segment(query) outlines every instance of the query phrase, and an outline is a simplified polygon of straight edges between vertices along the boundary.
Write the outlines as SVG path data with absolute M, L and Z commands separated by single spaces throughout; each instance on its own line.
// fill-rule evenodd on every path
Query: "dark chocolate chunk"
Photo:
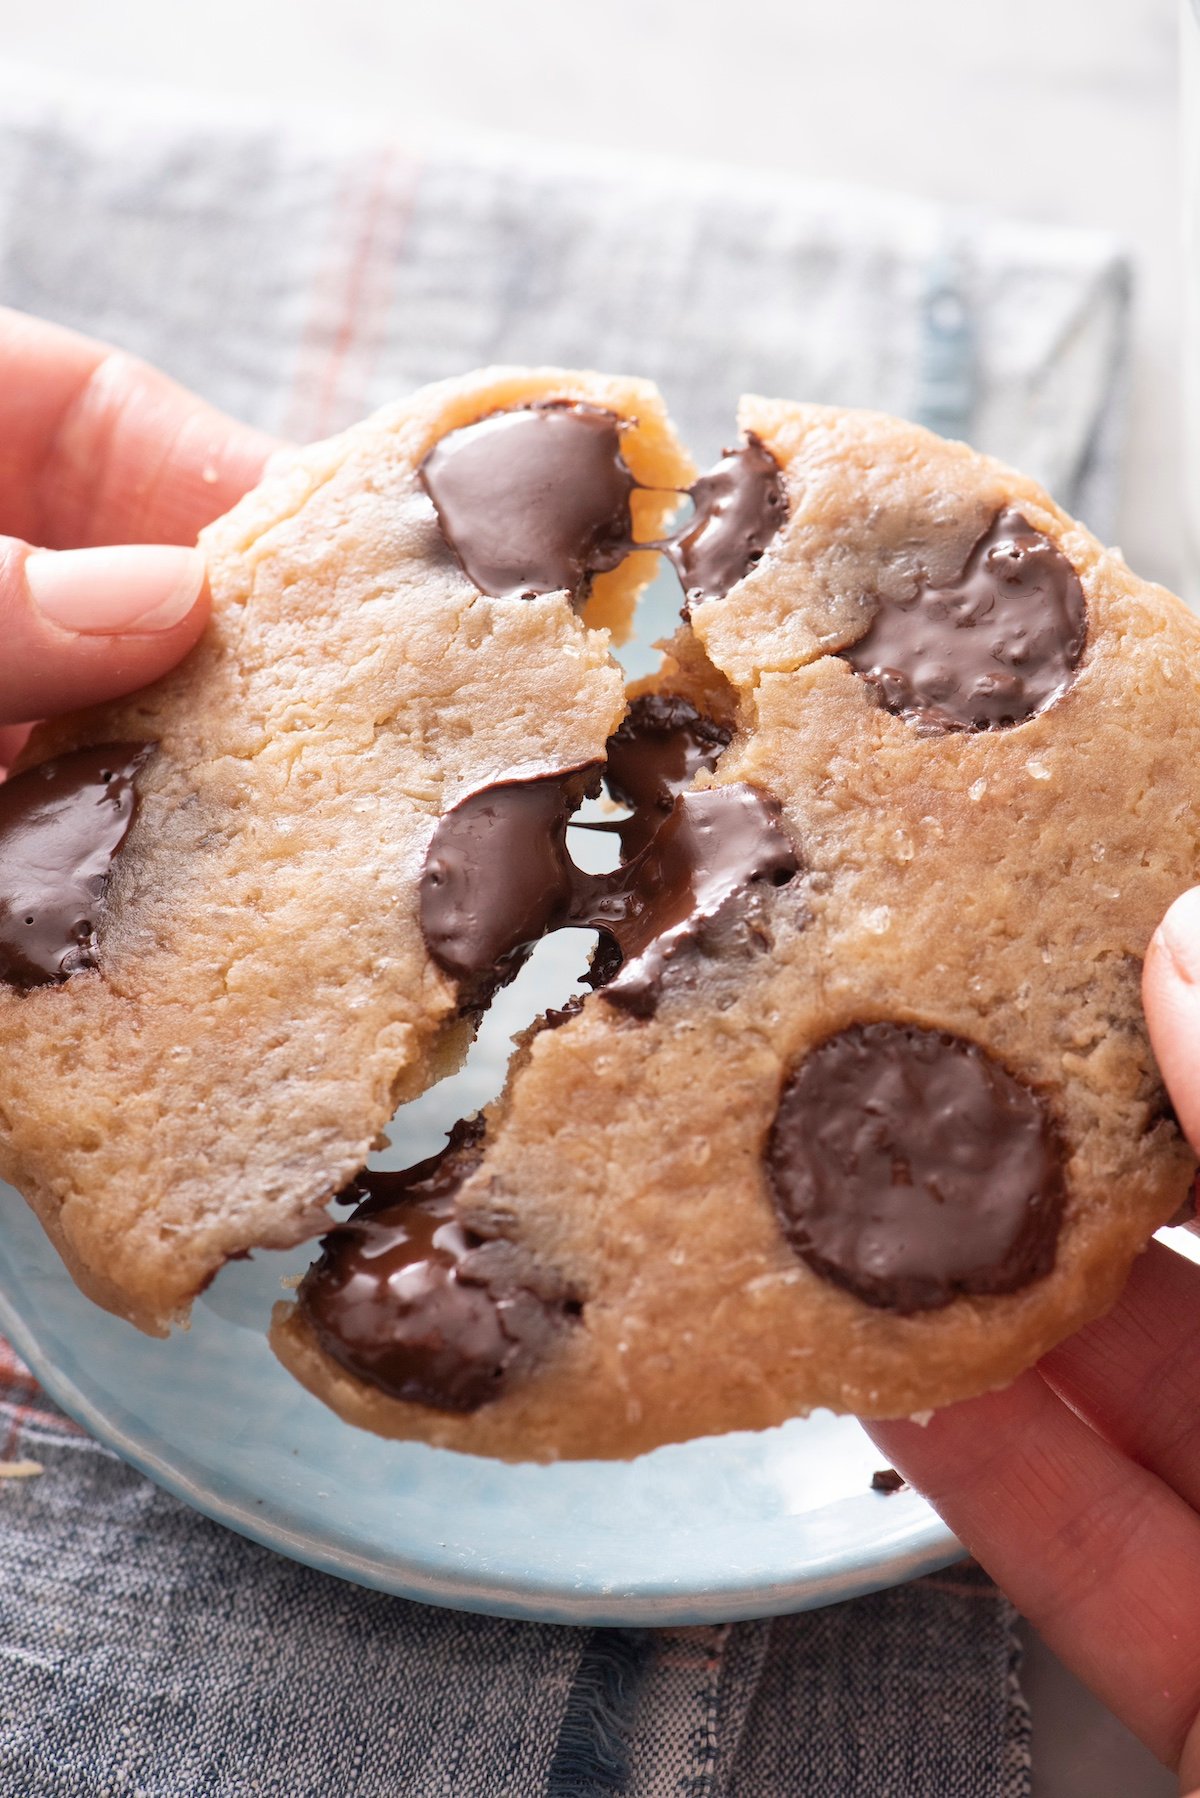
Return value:
M 677 796 L 653 838 L 639 854 L 609 874 L 591 875 L 578 868 L 568 853 L 566 835 L 571 812 L 597 778 L 597 770 L 585 769 L 487 788 L 465 800 L 440 821 L 429 848 L 419 896 L 422 928 L 431 957 L 458 981 L 464 1008 L 474 1009 L 515 972 L 538 937 L 563 926 L 599 930 L 608 941 L 594 962 L 591 977 L 613 1002 L 642 1017 L 654 1012 L 667 967 L 683 948 L 697 944 L 710 922 L 753 883 L 783 884 L 800 866 L 775 802 L 743 783 Z
M 887 709 L 932 730 L 987 729 L 1018 724 L 1045 710 L 1070 687 L 1084 650 L 1087 627 L 1085 602 L 1079 579 L 1060 549 L 1012 509 L 1000 513 L 972 550 L 959 581 L 944 588 L 922 583 L 909 598 L 881 600 L 872 624 L 859 641 L 841 653 L 851 666 L 875 686 Z
M 695 513 L 684 529 L 662 546 L 678 572 L 685 593 L 684 618 L 695 603 L 724 596 L 759 560 L 788 514 L 781 469 L 762 443 L 751 435 L 741 447 L 725 452 L 720 461 L 691 487 Z
M 971 1041 L 910 1025 L 885 1022 L 850 1027 L 809 1053 L 784 1084 L 767 1148 L 766 1166 L 781 1226 L 791 1245 L 813 1269 L 871 1304 L 907 1313 L 944 1306 L 958 1294 L 1011 1293 L 1047 1273 L 1053 1264 L 1064 1196 L 1062 1147 L 1045 1103 Z
M 482 1155 L 482 1126 L 458 1125 L 443 1152 L 404 1172 L 365 1171 L 349 1190 L 358 1208 L 323 1239 L 323 1252 L 298 1289 L 298 1304 L 322 1349 L 344 1369 L 393 1397 L 448 1411 L 469 1412 L 500 1395 L 510 1377 L 543 1353 L 554 1331 L 579 1310 L 553 1281 L 536 1282 L 529 1277 L 529 1264 L 514 1257 L 512 1245 L 482 1237 L 457 1218 L 455 1195 Z
M 563 590 L 581 596 L 591 576 L 615 568 L 634 544 L 630 500 L 636 483 L 621 454 L 619 419 L 609 411 L 579 403 L 551 403 L 497 413 L 447 435 L 427 454 L 420 476 L 437 512 L 444 537 L 470 580 L 483 592 L 492 596 L 537 595 Z
M 622 724 L 608 741 L 604 781 L 613 799 L 629 807 L 632 815 L 619 825 L 622 854 L 627 861 L 646 846 L 671 810 L 676 796 L 687 789 L 700 769 L 712 770 L 731 738 L 732 730 L 701 714 L 689 701 L 677 695 L 647 694 L 634 699 Z
M 599 789 L 598 767 L 491 786 L 469 796 L 440 820 L 428 849 L 418 894 L 423 935 L 434 961 L 459 981 L 464 1008 L 475 1009 L 518 972 L 530 949 L 548 932 L 570 922 L 580 875 L 566 849 L 566 823 L 586 795 Z
M 596 905 L 589 920 L 609 932 L 623 955 L 620 970 L 603 988 L 606 999 L 638 1016 L 650 1016 L 656 1008 L 666 972 L 680 952 L 701 943 L 718 917 L 756 883 L 784 884 L 798 872 L 799 858 L 781 823 L 779 804 L 752 787 L 739 783 L 679 795 L 653 840 L 627 868 L 612 911 Z
M 893 1468 L 887 1467 L 873 1472 L 870 1483 L 870 1489 L 875 1492 L 891 1495 L 907 1487 L 907 1483 L 901 1474 Z
M 0 979 L 22 989 L 63 982 L 73 974 L 98 967 L 97 926 L 103 914 L 105 892 L 112 863 L 126 837 L 136 811 L 135 775 L 153 750 L 153 744 L 118 743 L 70 752 L 0 783 Z
M 561 1007 L 551 1008 L 542 1015 L 539 1028 L 550 1030 L 559 1028 L 582 1010 L 582 995 L 572 993 Z

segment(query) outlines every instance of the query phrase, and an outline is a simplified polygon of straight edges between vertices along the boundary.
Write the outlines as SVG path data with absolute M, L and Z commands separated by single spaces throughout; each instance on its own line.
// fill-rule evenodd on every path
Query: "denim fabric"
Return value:
M 842 1605 L 761 1624 L 659 1632 L 631 1734 L 631 1791 L 648 1798 L 1003 1798 L 1027 1798 L 1030 1788 L 1029 1721 L 1018 1687 L 1019 1655 L 1007 1606 L 978 1568 L 968 1565 Z
M 1016 1687 L 1012 1611 L 977 1570 L 961 1569 L 831 1609 L 782 1620 L 670 1631 L 573 1630 L 443 1612 L 352 1586 L 286 1560 L 193 1513 L 142 1478 L 56 1412 L 9 1353 L 0 1360 L 0 1438 L 6 1463 L 36 1462 L 40 1475 L 0 1480 L 0 1793 L 5 1798 L 626 1798 L 1027 1798 L 1028 1718 Z
M 153 1798 L 276 1798 L 390 1798 L 394 1795 L 542 1792 L 586 1638 L 575 1632 L 478 1618 L 396 1601 L 300 1567 L 189 1511 L 47 1412 L 24 1423 L 16 1449 L 44 1465 L 40 1477 L 5 1481 L 0 1504 L 0 1790 L 9 1798 L 83 1798 L 144 1793 Z

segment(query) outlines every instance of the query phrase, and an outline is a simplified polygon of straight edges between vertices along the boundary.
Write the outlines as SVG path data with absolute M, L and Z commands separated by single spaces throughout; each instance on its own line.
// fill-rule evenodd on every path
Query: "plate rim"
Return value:
M 279 1508 L 258 1510 L 196 1477 L 137 1439 L 100 1401 L 88 1395 L 40 1344 L 36 1330 L 0 1286 L 0 1328 L 52 1400 L 80 1426 L 153 1483 L 200 1514 L 293 1561 L 357 1585 L 434 1606 L 523 1621 L 598 1627 L 688 1626 L 763 1618 L 811 1609 L 865 1595 L 944 1568 L 966 1557 L 967 1551 L 931 1509 L 907 1546 L 883 1559 L 869 1551 L 839 1558 L 836 1568 L 810 1570 L 794 1580 L 715 1579 L 703 1587 L 650 1588 L 649 1579 L 601 1590 L 595 1582 L 572 1586 L 545 1573 L 518 1576 L 501 1571 L 467 1579 L 424 1568 L 393 1551 L 373 1557 L 289 1524 Z

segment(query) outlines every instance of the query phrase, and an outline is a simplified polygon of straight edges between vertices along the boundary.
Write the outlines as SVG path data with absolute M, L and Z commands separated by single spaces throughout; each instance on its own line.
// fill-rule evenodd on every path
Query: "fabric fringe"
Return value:
M 625 1791 L 629 1775 L 628 1742 L 637 1698 L 654 1652 L 654 1637 L 651 1631 L 626 1629 L 595 1629 L 587 1640 L 565 1707 L 545 1790 L 546 1798 L 603 1798 Z

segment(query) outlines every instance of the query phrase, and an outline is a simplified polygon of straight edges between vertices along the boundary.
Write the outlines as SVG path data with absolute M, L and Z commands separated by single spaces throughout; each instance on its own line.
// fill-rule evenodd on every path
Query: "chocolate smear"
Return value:
M 466 798 L 440 820 L 426 856 L 419 892 L 421 926 L 430 955 L 459 982 L 463 1009 L 476 1009 L 516 975 L 534 945 L 548 932 L 570 923 L 578 882 L 584 879 L 570 858 L 566 843 L 567 822 L 584 798 L 599 791 L 599 766 L 488 787 Z
M 792 1246 L 814 1270 L 875 1306 L 908 1313 L 942 1307 L 958 1295 L 1010 1293 L 1045 1275 L 1053 1265 L 1064 1197 L 1061 1144 L 1045 1103 L 972 1042 L 912 1025 L 885 1022 L 850 1027 L 815 1049 L 798 1065 L 784 1086 L 766 1150 L 766 1167 L 781 1227 Z
M 800 863 L 773 800 L 745 783 L 678 794 L 652 838 L 634 858 L 607 874 L 587 874 L 572 861 L 565 842 L 570 815 L 598 771 L 585 769 L 487 788 L 470 796 L 438 823 L 428 851 L 420 889 L 420 918 L 429 954 L 458 981 L 464 1009 L 474 1009 L 516 972 L 538 935 L 563 927 L 596 929 L 608 947 L 593 964 L 592 979 L 612 1002 L 643 1017 L 655 1010 L 667 969 L 681 951 L 698 943 L 712 921 L 755 883 L 782 884 L 796 873 Z
M 618 826 L 623 857 L 628 860 L 648 844 L 671 810 L 676 796 L 691 786 L 698 771 L 712 769 L 733 735 L 730 729 L 703 715 L 682 696 L 652 693 L 635 697 L 622 724 L 608 742 L 604 781 L 612 798 L 629 807 L 631 815 Z
M 553 402 L 491 415 L 447 435 L 427 454 L 419 476 L 437 512 L 443 535 L 469 579 L 484 593 L 494 596 L 533 596 L 564 590 L 581 597 L 591 576 L 615 568 L 634 545 L 630 499 L 636 483 L 620 452 L 620 420 L 612 413 L 586 404 Z
M 740 447 L 725 451 L 720 461 L 690 489 L 695 508 L 692 519 L 682 531 L 662 545 L 677 571 L 686 596 L 682 616 L 689 617 L 692 605 L 723 596 L 757 564 L 788 513 L 780 466 L 759 439 L 751 435 Z
M 1079 579 L 1058 546 L 1031 527 L 1018 510 L 1003 510 L 973 548 L 959 581 L 942 588 L 923 583 L 907 599 L 883 599 L 865 636 L 841 653 L 853 669 L 874 685 L 885 708 L 930 730 L 987 729 L 1016 725 L 1045 710 L 1070 687 L 1082 656 L 1087 632 L 1086 606 Z
M 667 971 L 681 953 L 702 945 L 717 919 L 757 884 L 783 885 L 800 867 L 795 848 L 782 826 L 779 804 L 750 785 L 739 783 L 681 794 L 650 844 L 625 869 L 614 894 L 596 897 L 586 921 L 609 934 L 621 954 L 620 970 L 602 987 L 608 1001 L 642 1018 L 655 1012 Z
M 74 751 L 41 764 L 0 784 L 0 979 L 21 989 L 65 982 L 70 976 L 99 966 L 97 937 L 111 866 L 126 837 L 136 812 L 135 775 L 153 751 L 153 744 L 116 743 Z
M 444 1151 L 404 1172 L 365 1171 L 345 1194 L 359 1201 L 354 1213 L 324 1236 L 321 1256 L 300 1284 L 297 1301 L 322 1350 L 347 1371 L 395 1398 L 457 1413 L 470 1412 L 500 1395 L 511 1377 L 537 1360 L 557 1328 L 577 1309 L 553 1279 L 539 1279 L 510 1243 L 481 1236 L 456 1216 L 455 1196 L 483 1154 L 481 1123 L 456 1125 Z

